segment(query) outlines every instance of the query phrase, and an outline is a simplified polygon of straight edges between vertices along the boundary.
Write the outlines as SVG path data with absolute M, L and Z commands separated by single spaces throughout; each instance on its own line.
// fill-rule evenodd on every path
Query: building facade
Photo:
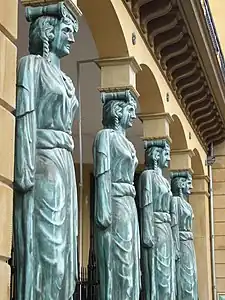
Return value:
M 81 119 L 74 124 L 74 136 L 76 147 L 74 158 L 77 174 L 79 205 L 79 258 L 81 279 L 87 277 L 94 265 L 93 246 L 93 166 L 91 151 L 94 136 L 101 127 L 101 110 L 99 90 L 116 90 L 126 87 L 134 90 L 139 96 L 138 119 L 129 135 L 136 148 L 139 160 L 139 166 L 137 172 L 142 170 L 144 162 L 143 139 L 160 139 L 165 138 L 171 142 L 171 156 L 170 171 L 187 170 L 193 174 L 193 193 L 189 199 L 194 211 L 194 232 L 197 261 L 200 300 L 225 300 L 225 136 L 225 64 L 223 54 L 225 47 L 223 23 L 223 13 L 225 6 L 221 0 L 184 1 L 180 0 L 94 0 L 64 0 L 78 14 L 80 21 L 80 32 L 75 43 L 74 50 L 62 66 L 76 82 L 77 94 L 81 104 Z M 2 300 L 13 299 L 13 249 L 17 246 L 13 242 L 13 226 L 12 222 L 13 210 L 14 153 L 15 129 L 16 77 L 17 58 L 26 55 L 28 40 L 28 26 L 25 22 L 24 13 L 24 6 L 57 3 L 57 0 L 18 0 L 1 0 L 0 19 L 0 189 L 0 292 Z

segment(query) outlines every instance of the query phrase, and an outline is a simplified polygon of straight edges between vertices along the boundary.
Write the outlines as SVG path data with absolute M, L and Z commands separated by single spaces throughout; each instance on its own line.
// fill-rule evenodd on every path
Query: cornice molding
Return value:
M 141 121 L 148 120 L 164 119 L 170 124 L 173 120 L 173 119 L 169 113 L 152 113 L 154 114 L 150 113 L 148 114 L 144 113 L 140 113 L 136 115 L 138 116 L 138 117 Z
M 95 60 L 95 62 L 99 68 L 101 68 L 107 66 L 114 66 L 129 65 L 133 69 L 135 73 L 137 73 L 142 70 L 141 67 L 133 56 L 129 57 L 125 57 L 109 58 L 103 58 Z
M 161 1 L 153 0 L 126 0 L 125 4 L 132 15 L 145 41 L 150 48 L 151 52 L 160 65 L 162 73 L 166 76 L 168 82 L 179 103 L 196 134 L 205 148 L 212 142 L 219 143 L 225 139 L 225 114 L 222 113 L 221 108 L 225 110 L 224 100 L 222 95 L 218 95 L 217 89 L 221 90 L 219 86 L 219 79 L 212 73 L 210 78 L 207 71 L 202 61 L 201 52 L 196 42 L 196 37 L 190 29 L 190 20 L 186 17 L 192 18 L 192 22 L 202 26 L 196 26 L 197 30 L 202 30 L 203 22 L 198 16 L 196 7 L 192 7 L 193 3 L 198 1 L 165 0 Z M 212 58 L 207 51 L 207 57 L 211 65 L 207 69 L 215 68 L 215 53 L 211 53 Z M 203 32 L 204 40 L 212 44 L 210 36 Z M 205 48 L 207 45 L 203 43 Z M 219 98 L 221 103 L 219 104 Z

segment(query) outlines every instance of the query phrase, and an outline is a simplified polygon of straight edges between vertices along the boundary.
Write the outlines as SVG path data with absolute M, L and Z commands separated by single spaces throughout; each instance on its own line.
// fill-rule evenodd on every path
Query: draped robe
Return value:
M 97 134 L 93 147 L 94 161 L 95 189 L 95 220 L 96 224 L 95 239 L 98 268 L 100 279 L 100 300 L 138 300 L 140 292 L 140 244 L 137 211 L 135 203 L 135 190 L 133 182 L 135 170 L 137 165 L 136 153 L 134 147 L 123 134 L 111 129 L 104 129 Z
M 77 274 L 77 236 L 78 232 L 77 219 L 77 195 L 75 174 L 72 153 L 74 147 L 71 130 L 75 113 L 78 107 L 78 102 L 75 95 L 75 91 L 72 81 L 61 71 L 41 56 L 29 55 L 21 59 L 19 63 L 17 84 L 15 174 L 14 217 L 14 229 L 16 272 L 16 300 L 66 300 L 71 299 L 75 289 Z
M 180 260 L 176 262 L 178 275 L 177 285 L 177 289 L 178 293 L 177 300 L 198 300 L 197 272 L 196 258 L 194 244 L 192 229 L 193 217 L 193 211 L 191 205 L 184 199 L 180 197 L 173 197 L 177 199 L 178 207 L 178 214 L 179 236 Z
M 146 170 L 140 175 L 139 188 L 140 214 L 141 232 L 141 246 L 142 259 L 144 290 L 146 300 L 175 300 L 175 253 L 173 237 L 171 226 L 171 209 L 172 205 L 171 200 L 171 194 L 169 182 L 165 179 L 159 170 Z

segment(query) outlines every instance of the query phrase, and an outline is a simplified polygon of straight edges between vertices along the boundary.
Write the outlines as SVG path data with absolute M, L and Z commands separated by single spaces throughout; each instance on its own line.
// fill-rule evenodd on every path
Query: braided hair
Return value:
M 29 50 L 30 54 L 39 55 L 43 56 L 44 58 L 48 60 L 49 56 L 50 49 L 51 43 L 54 40 L 55 36 L 55 28 L 59 22 L 62 22 L 69 25 L 72 23 L 75 26 L 72 22 L 70 18 L 66 17 L 59 19 L 55 17 L 49 16 L 41 16 L 33 21 L 30 26 L 29 35 Z
M 117 130 L 119 126 L 121 117 L 122 117 L 123 112 L 123 108 L 127 105 L 127 103 L 123 101 L 119 101 L 113 100 L 105 103 L 103 107 L 103 118 L 102 123 L 104 127 L 105 128 L 109 128 Z
M 49 45 L 52 40 L 53 42 L 54 36 L 54 29 L 57 24 L 60 21 L 56 18 L 47 16 L 38 17 L 35 21 L 31 23 L 29 33 L 29 50 L 30 54 L 39 55 L 43 56 L 44 58 L 48 59 L 49 53 Z

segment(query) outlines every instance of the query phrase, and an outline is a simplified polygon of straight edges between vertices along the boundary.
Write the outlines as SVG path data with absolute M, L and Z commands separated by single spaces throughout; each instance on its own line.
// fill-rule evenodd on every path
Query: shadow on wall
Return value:
M 161 93 L 157 82 L 152 72 L 149 68 L 149 67 L 143 64 L 141 64 L 142 71 L 140 71 L 137 75 L 137 89 L 140 94 L 139 102 L 140 104 L 140 112 L 144 114 L 148 114 L 163 113 L 165 112 L 164 105 Z

